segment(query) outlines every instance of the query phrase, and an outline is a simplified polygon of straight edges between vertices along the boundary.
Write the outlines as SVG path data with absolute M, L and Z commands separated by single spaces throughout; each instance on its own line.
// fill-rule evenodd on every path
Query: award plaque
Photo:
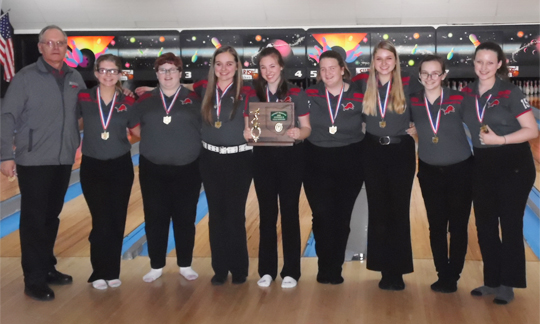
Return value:
M 255 146 L 292 146 L 296 141 L 286 134 L 287 130 L 295 127 L 294 103 L 290 102 L 285 102 L 281 103 L 273 102 L 269 103 L 265 102 L 259 102 L 255 103 L 249 103 L 249 127 L 253 139 L 248 140 L 248 145 Z

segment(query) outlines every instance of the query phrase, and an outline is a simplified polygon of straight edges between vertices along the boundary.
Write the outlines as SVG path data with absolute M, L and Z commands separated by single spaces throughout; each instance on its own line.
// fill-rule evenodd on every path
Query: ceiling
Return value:
M 368 1 L 346 0 L 190 0 L 0 0 L 0 5 L 3 10 L 11 9 L 10 19 L 16 33 L 37 33 L 43 27 L 50 24 L 55 24 L 67 30 L 128 29 L 199 29 L 203 28 L 222 29 L 238 28 L 323 27 L 345 27 L 383 25 L 430 25 L 515 24 L 540 23 L 540 0 L 372 0 Z

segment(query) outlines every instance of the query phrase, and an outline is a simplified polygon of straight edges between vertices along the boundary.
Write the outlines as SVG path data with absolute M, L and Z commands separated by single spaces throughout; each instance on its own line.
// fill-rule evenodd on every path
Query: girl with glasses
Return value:
M 124 95 L 119 79 L 122 63 L 119 57 L 109 54 L 99 56 L 95 64 L 95 75 L 99 84 L 94 88 L 81 91 L 78 96 L 78 113 L 84 124 L 84 137 L 82 145 L 82 160 L 80 168 L 80 180 L 83 193 L 89 207 L 92 218 L 92 229 L 89 237 L 91 260 L 93 272 L 88 281 L 97 289 L 120 286 L 121 282 L 119 278 L 120 270 L 121 252 L 128 206 L 134 175 L 130 151 L 131 145 L 128 139 L 126 128 L 132 128 L 136 124 L 132 119 L 134 99 Z
M 480 43 L 476 49 L 474 57 L 474 67 L 477 78 L 473 83 L 464 88 L 463 92 L 470 95 L 474 103 L 465 111 L 464 120 L 471 132 L 475 156 L 473 186 L 473 198 L 478 238 L 484 264 L 484 285 L 473 290 L 471 294 L 475 296 L 495 295 L 494 303 L 506 304 L 513 300 L 514 296 L 513 288 L 526 288 L 525 261 L 525 254 L 523 238 L 523 222 L 524 210 L 535 179 L 535 167 L 528 141 L 538 136 L 538 128 L 531 107 L 522 91 L 507 80 L 508 72 L 505 55 L 500 46 L 492 42 Z
M 146 236 L 151 269 L 142 279 L 146 282 L 152 282 L 162 275 L 166 260 L 169 226 L 172 218 L 172 224 L 179 272 L 187 280 L 196 280 L 199 276 L 191 267 L 195 235 L 195 223 L 197 206 L 201 185 L 201 180 L 199 172 L 200 138 L 201 119 L 200 114 L 200 101 L 195 93 L 180 85 L 182 73 L 182 60 L 172 53 L 165 53 L 156 59 L 154 66 L 159 83 L 158 87 L 141 95 L 135 107 L 135 117 L 140 126 L 140 154 L 139 177 L 144 207 Z
M 472 199 L 472 171 L 473 161 L 470 148 L 462 121 L 463 112 L 470 101 L 460 92 L 441 86 L 446 76 L 446 67 L 442 58 L 434 55 L 425 55 L 419 65 L 419 76 L 424 89 L 411 96 L 411 112 L 418 136 L 418 178 L 427 213 L 429 225 L 431 247 L 436 270 L 439 279 L 431 285 L 431 289 L 438 292 L 451 293 L 457 291 L 457 283 L 464 265 L 468 239 L 468 224 Z M 450 243 L 448 246 L 448 233 L 450 233 Z

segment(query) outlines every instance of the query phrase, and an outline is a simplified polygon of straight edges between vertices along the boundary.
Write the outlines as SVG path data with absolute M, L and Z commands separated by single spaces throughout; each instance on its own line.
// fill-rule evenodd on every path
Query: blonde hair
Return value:
M 220 54 L 226 52 L 230 53 L 234 58 L 237 65 L 237 69 L 233 81 L 235 90 L 235 99 L 233 109 L 229 117 L 230 121 L 234 118 L 239 104 L 239 99 L 243 84 L 242 66 L 237 51 L 232 47 L 227 45 L 219 48 L 213 54 L 208 75 L 208 81 L 205 95 L 203 99 L 202 108 L 202 119 L 209 124 L 213 123 L 212 111 L 214 106 L 215 94 L 217 83 L 217 78 L 215 74 L 215 58 Z
M 367 81 L 367 85 L 363 102 L 363 111 L 366 115 L 377 116 L 378 80 L 374 62 L 375 56 L 378 50 L 381 49 L 387 50 L 394 54 L 396 62 L 395 68 L 392 73 L 392 77 L 390 81 L 392 87 L 389 95 L 388 102 L 387 111 L 403 114 L 406 109 L 406 100 L 403 88 L 399 58 L 398 54 L 394 45 L 388 41 L 381 41 L 376 46 L 372 56 L 372 60 L 369 71 L 369 76 Z

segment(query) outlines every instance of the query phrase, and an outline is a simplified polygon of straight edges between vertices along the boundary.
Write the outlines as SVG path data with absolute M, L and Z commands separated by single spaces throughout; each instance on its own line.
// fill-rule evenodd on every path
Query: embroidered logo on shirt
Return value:
M 69 86 L 70 84 L 71 88 L 77 88 L 79 87 L 78 83 L 70 81 L 69 82 Z
M 488 108 L 491 108 L 497 105 L 499 105 L 500 101 L 497 99 L 492 102 L 488 104 Z
M 181 105 L 192 104 L 192 100 L 189 98 L 184 99 L 186 100 L 181 100 L 179 101 L 183 104 Z
M 282 101 L 285 102 L 292 102 L 292 100 L 290 96 L 288 96 Z
M 354 109 L 354 105 L 350 102 L 349 102 L 345 105 L 346 104 L 342 104 L 343 108 L 344 111 L 348 110 L 352 110 Z
M 445 108 L 447 109 L 444 109 L 444 115 L 446 115 L 452 112 L 455 112 L 455 108 L 451 105 L 450 105 Z
M 123 112 L 127 111 L 127 107 L 123 104 L 121 106 L 117 107 L 115 107 L 118 113 L 119 112 Z

